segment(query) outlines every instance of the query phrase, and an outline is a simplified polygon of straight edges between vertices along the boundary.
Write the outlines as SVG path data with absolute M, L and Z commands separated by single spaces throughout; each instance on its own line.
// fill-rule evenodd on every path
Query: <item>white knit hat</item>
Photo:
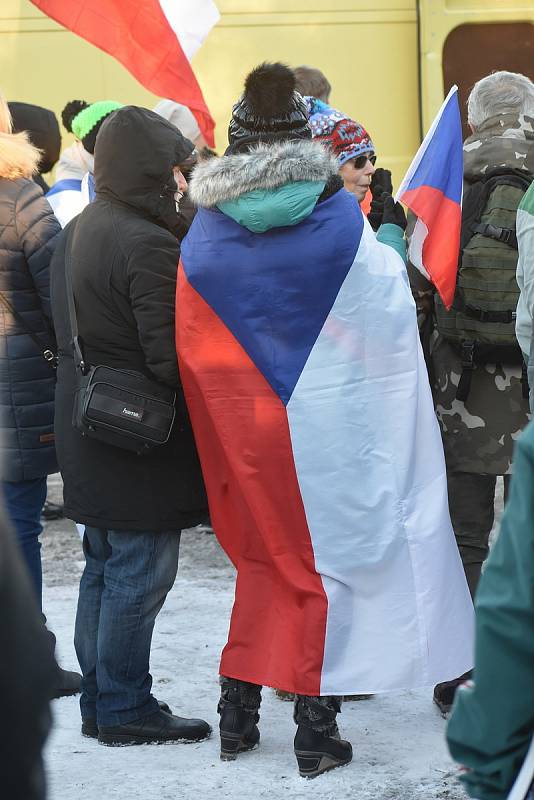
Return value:
M 174 125 L 183 135 L 194 143 L 201 134 L 197 121 L 191 111 L 187 106 L 180 104 L 168 99 L 163 99 L 154 107 L 153 111 Z

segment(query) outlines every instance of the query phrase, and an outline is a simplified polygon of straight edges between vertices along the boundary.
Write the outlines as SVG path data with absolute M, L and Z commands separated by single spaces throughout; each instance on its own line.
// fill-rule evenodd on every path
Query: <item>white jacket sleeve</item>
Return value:
M 527 360 L 530 354 L 534 311 L 534 182 L 524 197 L 518 210 L 516 227 L 518 243 L 518 260 L 516 277 L 520 292 L 520 296 L 517 308 L 516 327 L 516 335 L 520 346 Z

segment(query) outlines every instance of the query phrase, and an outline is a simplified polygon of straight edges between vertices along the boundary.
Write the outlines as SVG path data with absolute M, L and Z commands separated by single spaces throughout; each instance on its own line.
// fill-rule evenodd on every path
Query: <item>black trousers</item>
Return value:
M 494 507 L 496 483 L 496 476 L 492 475 L 450 471 L 447 475 L 449 506 L 452 523 L 470 591 L 473 598 L 480 578 L 482 565 L 488 555 L 490 534 L 494 521 Z M 510 475 L 504 475 L 504 495 L 506 500 L 508 492 Z

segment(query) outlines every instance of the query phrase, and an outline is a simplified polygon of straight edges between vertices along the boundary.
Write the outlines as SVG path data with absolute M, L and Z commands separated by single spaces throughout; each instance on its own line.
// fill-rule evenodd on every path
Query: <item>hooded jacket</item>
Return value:
M 0 405 L 2 433 L 1 452 L 1 475 L 3 480 L 16 482 L 38 478 L 57 471 L 53 429 L 55 372 L 43 357 L 44 348 L 55 348 L 50 319 L 49 266 L 60 227 L 39 187 L 28 177 L 35 163 L 34 150 L 18 136 L 3 134 L 0 150 L 0 288 L 3 300 L 0 304 Z M 28 333 L 28 328 L 43 346 L 39 346 Z
M 175 207 L 172 169 L 189 155 L 194 147 L 170 124 L 148 110 L 127 106 L 114 113 L 100 129 L 95 152 L 96 199 L 65 230 L 52 267 L 52 309 L 57 332 L 59 356 L 56 419 L 57 452 L 63 478 L 66 515 L 82 524 L 114 530 L 173 531 L 197 523 L 205 516 L 205 494 L 194 442 L 181 391 L 175 347 L 175 316 L 174 299 L 181 238 L 187 229 Z M 81 436 L 71 424 L 75 375 L 65 289 L 66 259 L 70 264 L 79 330 L 88 363 L 138 371 L 178 391 L 177 419 L 169 442 L 143 457 Z

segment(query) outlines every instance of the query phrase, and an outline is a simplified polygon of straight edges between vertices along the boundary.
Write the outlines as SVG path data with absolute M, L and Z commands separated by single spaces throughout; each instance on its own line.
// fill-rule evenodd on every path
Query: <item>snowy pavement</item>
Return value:
M 54 728 L 46 749 L 50 800 L 202 800 L 311 799 L 336 800 L 463 800 L 465 796 L 456 779 L 457 769 L 449 757 L 444 742 L 445 724 L 433 706 L 431 688 L 415 692 L 378 696 L 369 700 L 345 703 L 340 719 L 341 732 L 353 743 L 354 757 L 351 765 L 307 782 L 299 777 L 291 747 L 294 730 L 291 704 L 278 699 L 271 690 L 265 689 L 261 712 L 261 747 L 230 764 L 219 761 L 217 734 L 201 744 L 108 748 L 81 736 L 77 698 L 64 698 L 53 702 Z M 189 531 L 183 534 L 178 578 L 156 622 L 152 653 L 152 670 L 155 696 L 168 702 L 176 714 L 204 717 L 217 729 L 218 659 L 226 636 L 233 593 L 233 570 L 213 536 Z M 76 659 L 72 643 L 78 579 L 83 565 L 81 546 L 73 525 L 65 520 L 49 524 L 42 540 L 45 582 L 44 609 L 58 640 L 58 656 L 63 667 L 76 669 Z

